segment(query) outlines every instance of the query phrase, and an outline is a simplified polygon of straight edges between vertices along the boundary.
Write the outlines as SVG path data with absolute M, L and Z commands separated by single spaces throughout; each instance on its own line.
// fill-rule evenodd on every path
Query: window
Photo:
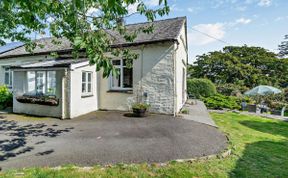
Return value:
M 5 72 L 5 76 L 4 74 L 5 78 L 4 81 L 5 85 L 9 88 L 12 88 L 13 82 L 13 73 L 11 69 L 7 67 L 4 68 Z
M 56 71 L 28 71 L 27 74 L 27 79 L 28 85 L 27 89 L 29 94 L 44 95 L 55 95 L 56 93 Z
M 83 71 L 82 74 L 82 94 L 85 95 L 92 95 L 92 72 Z
M 118 90 L 132 89 L 133 85 L 133 68 L 128 68 L 126 65 L 126 61 L 124 60 L 119 60 L 121 59 L 117 60 L 112 60 L 112 63 L 116 70 L 118 75 L 114 76 L 111 75 L 110 80 L 110 87 L 113 91 L 113 89 Z

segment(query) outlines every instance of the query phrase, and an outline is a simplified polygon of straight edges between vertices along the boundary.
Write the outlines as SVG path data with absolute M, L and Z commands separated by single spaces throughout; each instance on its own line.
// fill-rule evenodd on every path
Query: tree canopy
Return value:
M 192 77 L 203 78 L 208 78 L 213 82 L 217 84 L 226 84 L 228 83 L 246 86 L 250 88 L 262 84 L 277 86 L 281 86 L 285 85 L 288 81 L 288 59 L 279 59 L 276 54 L 265 49 L 260 47 L 250 47 L 246 46 L 230 46 L 224 47 L 222 51 L 216 51 L 201 55 L 197 57 L 196 61 L 192 67 L 191 66 L 190 74 Z
M 286 35 L 285 34 L 284 41 L 280 42 L 282 43 L 280 44 L 278 50 L 279 48 L 279 56 L 282 57 L 288 56 L 288 35 Z
M 126 41 L 133 41 L 139 32 L 150 33 L 153 29 L 153 25 L 133 32 L 125 30 L 125 25 L 121 23 L 124 18 L 136 13 L 145 16 L 149 22 L 154 21 L 157 16 L 162 16 L 169 13 L 169 7 L 166 0 L 159 0 L 159 6 L 154 8 L 150 8 L 146 5 L 144 0 L 28 0 L 0 0 L 0 44 L 5 44 L 5 39 L 13 41 L 21 41 L 26 43 L 26 50 L 33 52 L 37 44 L 28 36 L 34 33 L 43 34 L 49 33 L 57 39 L 53 41 L 55 45 L 61 42 L 61 38 L 66 38 L 72 43 L 73 51 L 73 56 L 77 58 L 80 50 L 84 50 L 91 64 L 96 64 L 97 70 L 103 69 L 103 75 L 108 76 L 111 72 L 115 73 L 115 71 L 109 57 L 104 54 L 109 53 L 115 56 L 121 55 L 129 61 L 134 60 L 137 56 L 127 49 L 111 49 L 111 41 L 105 30 L 110 29 L 118 31 L 123 36 Z M 134 12 L 130 10 L 134 8 Z

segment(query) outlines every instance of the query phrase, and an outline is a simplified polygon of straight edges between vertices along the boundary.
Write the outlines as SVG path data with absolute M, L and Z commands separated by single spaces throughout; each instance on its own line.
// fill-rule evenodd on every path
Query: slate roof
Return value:
M 186 17 L 177 17 L 177 18 L 162 20 L 152 22 L 155 30 L 150 34 L 144 33 L 139 33 L 136 39 L 132 42 L 126 42 L 124 38 L 117 32 L 111 30 L 107 30 L 107 33 L 111 36 L 113 40 L 112 47 L 127 46 L 132 46 L 136 45 L 153 43 L 167 41 L 172 41 L 176 40 L 180 32 L 181 28 L 186 21 Z M 44 48 L 36 47 L 33 52 L 33 54 L 47 54 L 53 52 L 70 52 L 72 48 L 71 49 L 71 44 L 68 40 L 64 38 L 60 40 L 62 43 L 58 45 L 54 45 L 52 42 L 52 38 L 43 38 L 36 40 L 36 42 L 45 46 Z M 21 46 L 13 50 L 0 54 L 0 58 L 6 58 L 18 56 L 29 55 L 33 55 L 26 51 L 25 46 Z M 142 23 L 126 25 L 128 31 L 133 31 L 139 28 L 146 27 L 152 24 L 147 21 L 146 23 Z

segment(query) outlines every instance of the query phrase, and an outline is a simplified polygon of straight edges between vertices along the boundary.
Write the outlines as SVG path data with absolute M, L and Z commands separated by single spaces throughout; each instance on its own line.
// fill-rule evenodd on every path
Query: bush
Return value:
M 133 109 L 147 109 L 151 106 L 149 104 L 143 103 L 134 103 L 132 106 Z
M 12 106 L 13 102 L 13 98 L 12 94 L 6 86 L 0 86 L 0 106 L 2 109 L 8 107 Z
M 249 88 L 245 86 L 241 85 L 231 84 L 219 84 L 215 87 L 217 88 L 217 92 L 224 95 L 229 96 L 237 96 L 241 95 L 248 90 L 249 90 Z
M 241 107 L 241 103 L 242 99 L 232 96 L 227 96 L 220 94 L 216 94 L 216 95 L 205 98 L 202 98 L 202 99 L 208 108 L 213 109 L 225 109 L 223 108 L 232 109 L 240 109 Z
M 216 88 L 215 86 L 210 80 L 206 79 L 188 79 L 187 82 L 187 91 L 189 96 L 193 96 L 199 99 L 199 98 L 204 97 L 208 97 L 212 96 L 216 94 Z

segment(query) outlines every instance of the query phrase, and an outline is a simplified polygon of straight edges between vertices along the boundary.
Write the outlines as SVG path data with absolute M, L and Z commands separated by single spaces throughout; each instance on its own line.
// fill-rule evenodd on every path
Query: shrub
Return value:
M 0 106 L 2 109 L 8 107 L 12 106 L 13 102 L 13 98 L 12 94 L 6 86 L 0 86 Z
M 213 109 L 225 109 L 223 108 L 232 109 L 240 109 L 241 107 L 241 102 L 242 100 L 243 99 L 232 96 L 227 96 L 220 94 L 216 94 L 216 95 L 205 98 L 202 98 L 202 99 L 208 108 Z
M 249 90 L 249 88 L 245 86 L 241 85 L 231 84 L 219 84 L 215 87 L 217 88 L 217 92 L 224 95 L 229 96 L 237 96 L 241 95 L 248 90 Z
M 151 106 L 149 104 L 143 103 L 134 103 L 132 106 L 133 109 L 147 109 Z
M 210 80 L 206 79 L 188 79 L 187 82 L 187 91 L 189 96 L 191 96 L 191 95 L 199 99 L 199 98 L 204 97 L 208 97 L 212 96 L 216 94 L 216 88 L 215 86 Z

